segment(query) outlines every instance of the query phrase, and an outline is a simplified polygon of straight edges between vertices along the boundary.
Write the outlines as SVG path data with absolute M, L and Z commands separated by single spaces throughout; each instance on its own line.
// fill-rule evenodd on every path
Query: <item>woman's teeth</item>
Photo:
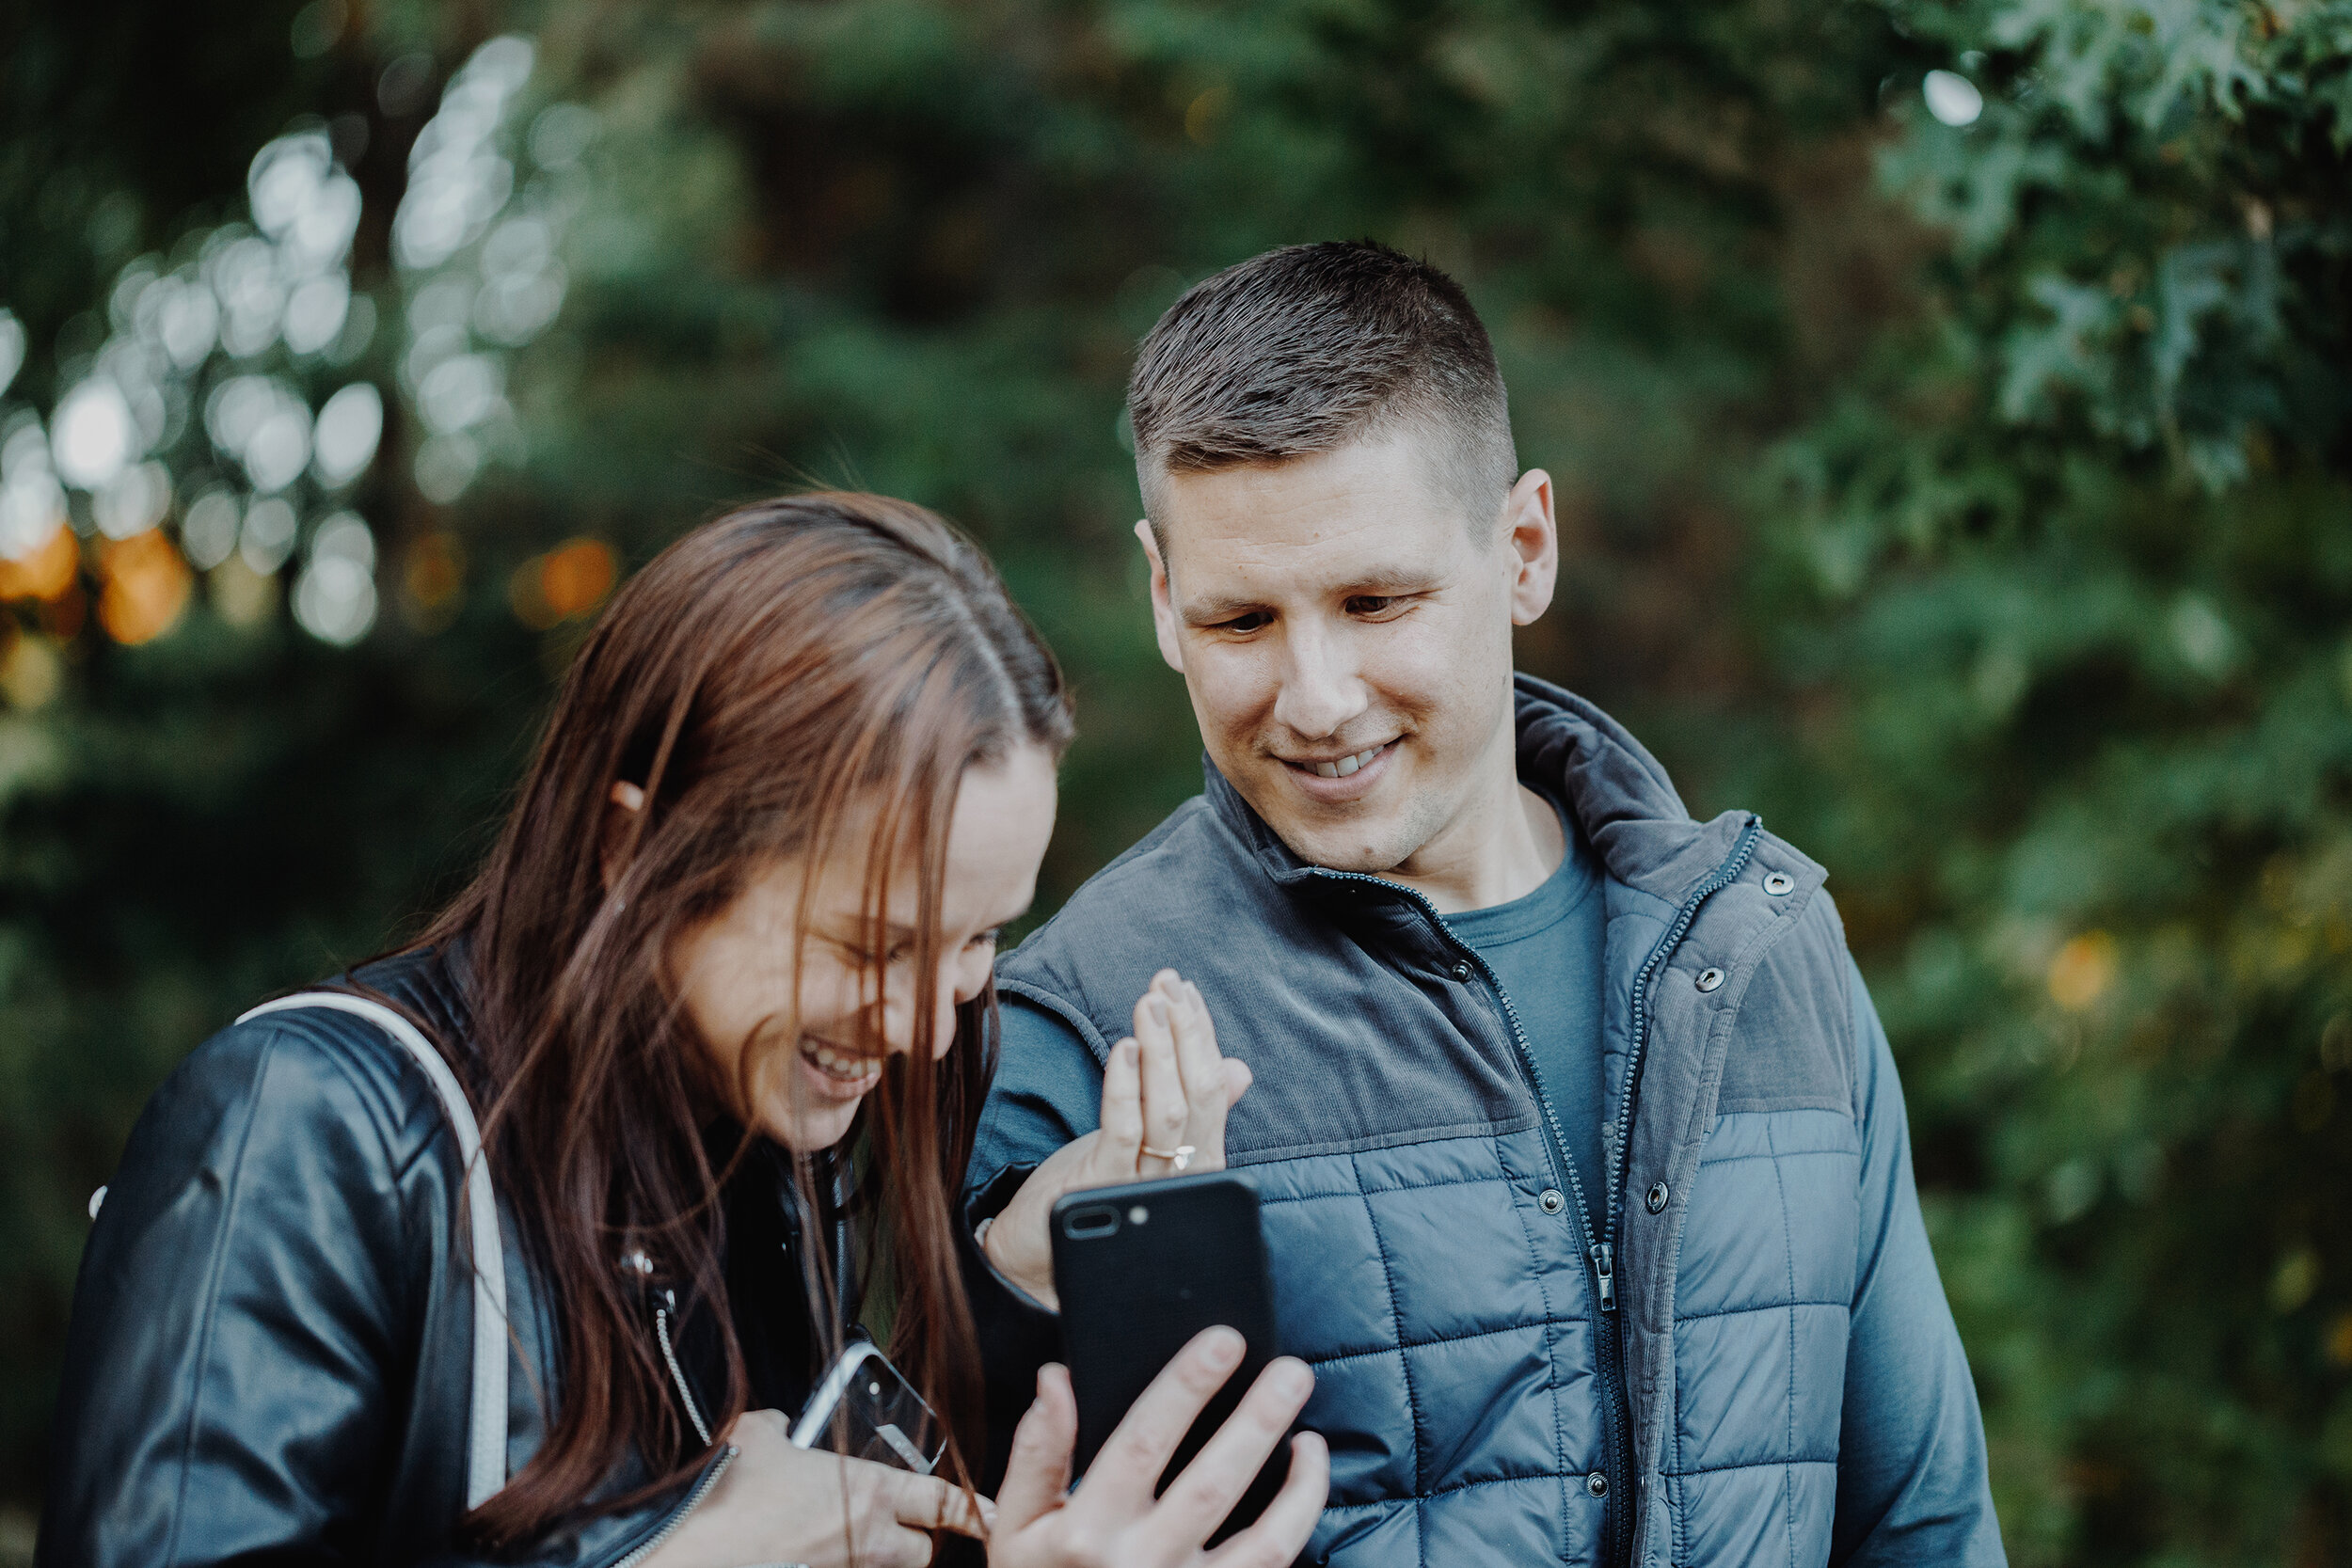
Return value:
M 1348 777 L 1370 762 L 1384 748 L 1376 746 L 1334 762 L 1318 762 L 1312 765 L 1314 772 L 1326 778 Z
M 882 1063 L 872 1057 L 837 1051 L 821 1042 L 811 1041 L 803 1045 L 802 1054 L 829 1078 L 850 1083 L 879 1076 Z

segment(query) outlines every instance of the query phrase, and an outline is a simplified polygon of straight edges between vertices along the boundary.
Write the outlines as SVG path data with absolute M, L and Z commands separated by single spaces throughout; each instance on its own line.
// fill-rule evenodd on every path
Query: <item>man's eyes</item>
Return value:
M 1407 604 L 1408 595 L 1360 594 L 1348 597 L 1343 604 L 1346 613 L 1354 616 L 1377 618 L 1394 614 Z M 1271 624 L 1272 616 L 1267 612 L 1257 610 L 1216 624 L 1214 630 L 1239 635 L 1248 635 L 1263 629 Z

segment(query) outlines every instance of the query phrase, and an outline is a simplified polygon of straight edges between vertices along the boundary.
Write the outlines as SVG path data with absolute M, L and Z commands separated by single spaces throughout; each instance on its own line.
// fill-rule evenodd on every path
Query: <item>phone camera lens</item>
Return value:
M 1145 1224 L 1149 1217 L 1149 1211 L 1145 1206 L 1136 1205 L 1128 1210 L 1127 1218 L 1130 1223 L 1138 1226 Z

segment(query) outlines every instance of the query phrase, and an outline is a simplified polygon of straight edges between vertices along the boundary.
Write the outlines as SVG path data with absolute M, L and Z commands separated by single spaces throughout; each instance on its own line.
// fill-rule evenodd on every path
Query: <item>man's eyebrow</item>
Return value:
M 1263 601 L 1245 595 L 1209 595 L 1197 600 L 1187 600 L 1182 610 L 1183 618 L 1189 624 L 1205 625 L 1230 619 L 1263 608 Z

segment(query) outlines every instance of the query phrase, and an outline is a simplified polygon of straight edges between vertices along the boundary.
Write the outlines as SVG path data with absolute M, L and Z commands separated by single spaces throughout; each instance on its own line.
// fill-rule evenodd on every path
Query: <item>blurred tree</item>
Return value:
M 1880 162 L 1885 184 L 1948 241 L 1923 267 L 1913 309 L 1766 468 L 1756 490 L 1766 552 L 1748 601 L 1803 722 L 1772 792 L 1829 863 L 1904 1061 L 1939 1250 L 1988 1405 L 2004 1521 L 2017 1561 L 2324 1563 L 2352 1559 L 2352 1106 L 2338 1107 L 2352 1066 L 2352 6 L 1907 4 L 1889 12 L 1942 70 L 1896 79 L 1901 128 Z
M 207 55 L 254 72 L 251 117 L 204 130 L 167 196 L 137 194 L 142 215 L 218 194 L 40 286 L 9 273 L 31 378 L 7 394 L 48 414 L 115 340 L 122 256 L 220 247 L 262 144 L 327 149 L 365 194 L 349 274 L 381 324 L 366 344 L 225 355 L 183 375 L 192 422 L 159 449 L 179 497 L 167 528 L 201 585 L 167 631 L 119 646 L 103 617 L 69 635 L 64 607 L 131 578 L 80 495 L 66 588 L 26 593 L 34 567 L 0 564 L 0 1243 L 9 1245 L 0 1490 L 26 1497 L 87 1194 L 168 1064 L 266 989 L 365 954 L 451 885 L 521 756 L 525 734 L 612 570 L 752 494 L 810 481 L 860 483 L 937 505 L 975 529 L 1062 654 L 1081 694 L 1048 903 L 1197 786 L 1197 742 L 1178 681 L 1157 664 L 1126 529 L 1138 509 L 1119 408 L 1132 342 L 1186 282 L 1266 245 L 1372 234 L 1463 277 L 1496 333 L 1524 457 L 1558 478 L 1569 558 L 1559 604 L 1521 657 L 1620 711 L 1660 746 L 1699 808 L 1760 803 L 1836 872 L 1836 890 L 1905 1057 L 1924 1185 L 1986 1399 L 1997 1483 L 2018 1561 L 2328 1560 L 2343 1553 L 2351 1358 L 2333 1101 L 2351 1063 L 2344 824 L 2347 608 L 2343 0 L 2285 10 L 2114 0 L 1892 7 L 769 0 L 346 9 L 339 0 L 215 17 Z M 241 548 L 265 497 L 250 447 L 200 420 L 222 386 L 255 375 L 310 411 L 352 377 L 381 388 L 382 455 L 360 477 L 284 491 L 302 519 L 291 558 Z M 92 133 L 72 162 L 90 204 L 118 191 L 163 190 L 141 142 Z M 151 68 L 98 50 L 83 90 L 129 100 Z M 14 247 L 33 186 L 7 186 L 0 247 Z

